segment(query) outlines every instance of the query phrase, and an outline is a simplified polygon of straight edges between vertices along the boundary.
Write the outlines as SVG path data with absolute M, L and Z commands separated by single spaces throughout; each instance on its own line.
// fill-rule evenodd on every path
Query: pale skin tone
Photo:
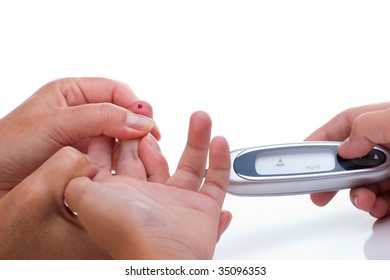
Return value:
M 0 138 L 0 149 L 2 173 L 0 184 L 0 229 L 0 258 L 13 259 L 64 259 L 127 258 L 206 259 L 211 258 L 217 241 L 231 220 L 231 213 L 221 210 L 229 175 L 229 149 L 225 139 L 219 136 L 209 143 L 210 131 L 211 123 L 207 115 L 199 112 L 193 116 L 188 141 L 177 171 L 170 177 L 166 162 L 153 137 L 147 134 L 150 130 L 157 139 L 160 135 L 153 122 L 151 110 L 147 103 L 142 103 L 146 109 L 138 113 L 149 118 L 134 118 L 132 111 L 136 111 L 137 98 L 126 85 L 106 79 L 67 79 L 53 82 L 45 86 L 19 107 L 0 121 L 0 129 L 7 132 L 7 137 Z M 339 153 L 342 157 L 351 158 L 363 156 L 377 143 L 390 149 L 390 131 L 386 121 L 390 118 L 390 103 L 381 103 L 349 109 L 341 113 L 309 136 L 307 140 L 345 141 L 339 148 Z M 380 183 L 351 190 L 350 195 L 352 204 L 378 218 L 390 215 L 390 179 Z M 311 194 L 312 201 L 319 206 L 326 205 L 336 193 Z M 64 192 L 68 203 L 79 214 L 76 219 L 63 204 Z M 210 148 L 209 169 L 206 180 L 202 183 L 207 153 Z M 114 137 L 129 141 L 114 142 Z M 116 170 L 117 175 L 111 176 L 112 169 Z
M 5 132 L 0 139 L 0 165 L 2 172 L 0 178 L 0 258 L 11 259 L 84 259 L 110 258 L 109 253 L 94 242 L 80 225 L 76 223 L 63 205 L 64 184 L 74 177 L 97 173 L 85 164 L 86 160 L 82 154 L 99 146 L 102 141 L 100 135 L 111 138 L 130 139 L 142 137 L 150 132 L 157 138 L 161 137 L 151 118 L 137 115 L 127 109 L 138 99 L 128 86 L 116 81 L 98 78 L 76 78 L 53 81 L 43 87 L 16 109 L 0 120 L 0 130 Z M 79 150 L 74 149 L 66 146 L 73 146 Z
M 173 176 L 169 176 L 168 167 L 154 139 L 149 135 L 145 137 L 136 145 L 130 141 L 123 143 L 139 150 L 139 157 L 123 156 L 123 160 L 116 163 L 122 174 L 113 176 L 108 174 L 106 158 L 103 153 L 110 154 L 110 149 L 86 156 L 75 149 L 69 147 L 63 148 L 0 200 L 0 213 L 8 213 L 0 217 L 1 228 L 0 233 L 0 257 L 19 259 L 38 259 L 87 258 L 150 259 L 207 259 L 212 258 L 217 240 L 230 223 L 231 215 L 228 211 L 221 211 L 229 176 L 229 148 L 225 138 L 217 137 L 209 144 L 211 122 L 207 114 L 198 111 L 191 119 L 188 140 L 177 170 Z M 78 219 L 87 230 L 88 234 L 64 205 L 64 192 L 67 185 L 65 197 L 70 207 L 78 212 Z M 210 144 L 209 169 L 205 181 L 202 185 L 204 170 Z M 140 168 L 134 174 L 133 164 L 144 167 L 143 172 Z
M 213 140 L 210 147 L 210 170 L 218 169 L 209 173 L 201 191 L 197 194 L 195 183 L 200 181 L 200 167 L 204 173 L 205 161 L 192 166 L 180 165 L 174 176 L 170 177 L 165 159 L 156 147 L 155 139 L 161 137 L 151 118 L 152 114 L 151 106 L 138 100 L 127 86 L 117 82 L 105 79 L 67 79 L 53 82 L 45 86 L 23 104 L 0 121 L 0 126 L 10 134 L 0 140 L 3 145 L 20 147 L 13 149 L 1 149 L 4 171 L 0 188 L 0 259 L 107 259 L 112 257 L 125 258 L 211 258 L 216 241 L 229 224 L 232 215 L 228 212 L 219 210 L 225 194 L 225 184 L 217 185 L 218 195 L 214 196 L 214 182 L 218 184 L 226 181 L 229 175 L 219 170 L 217 158 L 229 154 L 226 140 L 220 137 Z M 192 185 L 192 189 L 184 190 L 198 198 L 205 217 L 201 222 L 209 226 L 210 231 L 205 235 L 212 238 L 203 251 L 191 253 L 179 248 L 180 254 L 175 254 L 169 250 L 175 247 L 166 248 L 153 255 L 148 253 L 149 245 L 138 246 L 135 251 L 133 242 L 123 243 L 132 248 L 124 254 L 117 252 L 116 248 L 106 247 L 105 240 L 95 239 L 93 228 L 90 236 L 63 203 L 65 186 L 72 180 L 80 177 L 92 179 L 97 182 L 107 185 L 121 178 L 119 185 L 134 183 L 149 186 L 153 184 L 167 185 L 172 183 L 172 188 Z M 196 113 L 189 138 L 183 158 L 193 157 L 190 163 L 195 164 L 194 160 L 207 158 L 211 123 L 206 113 Z M 139 112 L 138 118 L 134 118 L 134 112 L 141 102 L 145 111 Z M 192 149 L 193 143 L 201 143 L 200 149 Z M 115 169 L 118 175 L 112 176 L 111 169 Z M 173 191 L 166 197 L 168 202 L 172 197 Z M 114 138 L 122 139 L 119 146 Z M 184 194 L 185 200 L 192 195 Z M 118 193 L 113 192 L 114 200 Z M 183 233 L 184 240 L 189 237 Z M 130 113 L 131 122 L 127 122 Z M 182 216 L 187 220 L 192 217 Z M 143 197 L 139 197 L 141 205 Z M 175 228 L 170 229 L 177 234 Z M 213 174 L 219 174 L 215 179 Z
M 131 139 L 144 136 L 153 128 L 152 133 L 158 139 L 161 135 L 150 118 L 135 115 L 127 108 L 138 99 L 128 86 L 120 82 L 101 78 L 69 78 L 54 81 L 45 85 L 16 109 L 0 120 L 0 131 L 8 132 L 0 138 L 0 169 L 2 173 L 0 179 L 0 197 L 28 176 L 57 151 L 63 147 L 71 145 L 83 152 L 88 150 L 89 140 L 96 136 L 105 135 L 112 138 Z
M 67 147 L 60 150 L 34 172 L 0 199 L 0 259 L 107 259 L 111 256 L 92 240 L 82 227 L 73 221 L 72 217 L 63 204 L 63 190 L 68 181 L 77 176 L 94 175 L 97 168 L 90 165 L 85 156 L 72 147 Z
M 187 143 L 177 169 L 173 176 L 169 175 L 168 166 L 154 139 L 148 136 L 140 140 L 127 141 L 121 144 L 124 151 L 139 150 L 138 157 L 122 157 L 121 163 L 122 167 L 117 169 L 117 176 L 101 176 L 102 168 L 93 178 L 86 176 L 73 179 L 66 188 L 65 199 L 71 209 L 79 214 L 77 218 L 94 240 L 110 253 L 113 258 L 120 259 L 208 259 L 212 258 L 218 239 L 228 226 L 231 219 L 231 213 L 221 210 L 229 180 L 230 168 L 230 154 L 227 142 L 223 137 L 216 137 L 210 142 L 211 120 L 205 112 L 196 112 L 191 118 Z M 207 175 L 203 179 L 208 152 L 209 150 L 209 165 Z M 105 156 L 100 156 L 99 165 L 107 167 L 110 163 L 103 163 Z
M 317 141 L 317 140 L 332 141 L 342 141 L 343 143 L 339 146 L 338 151 L 339 155 L 345 158 L 354 158 L 364 156 L 377 144 L 390 148 L 390 102 L 382 103 L 363 106 L 349 109 L 339 114 L 324 125 L 311 134 L 306 140 Z M 350 194 L 351 201 L 357 208 L 367 212 L 378 219 L 390 215 L 390 178 L 379 183 L 357 188 L 351 189 Z M 312 194 L 311 199 L 316 205 L 323 206 L 327 204 L 336 194 L 336 192 L 329 192 L 325 193 Z

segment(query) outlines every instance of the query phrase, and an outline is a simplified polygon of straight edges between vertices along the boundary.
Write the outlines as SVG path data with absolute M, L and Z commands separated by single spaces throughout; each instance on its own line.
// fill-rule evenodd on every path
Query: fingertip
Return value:
M 369 211 L 370 215 L 371 215 L 376 218 L 382 218 L 388 215 L 389 209 L 387 201 L 383 198 L 378 196 L 371 210 Z
M 211 133 L 212 122 L 210 116 L 205 112 L 201 111 L 197 111 L 192 114 L 190 118 L 189 131 L 188 129 L 187 145 L 188 145 L 196 149 L 206 150 L 209 149 Z
M 210 144 L 210 149 L 209 153 L 210 153 L 209 157 L 210 167 L 208 168 L 213 168 L 221 170 L 223 170 L 230 175 L 231 161 L 230 150 L 228 141 L 224 137 L 220 136 L 215 136 L 212 140 Z M 227 180 L 230 180 L 229 176 L 227 176 Z M 227 182 L 226 184 L 228 184 L 228 181 Z
M 357 208 L 363 211 L 367 212 L 371 212 L 376 202 L 377 198 L 374 192 L 364 187 L 360 188 L 351 189 L 350 193 L 350 197 L 351 201 L 355 206 Z
M 212 125 L 212 121 L 210 116 L 207 112 L 203 111 L 197 111 L 193 113 L 190 118 L 190 123 L 193 125 L 201 124 L 203 126 L 211 127 Z
M 146 136 L 140 141 L 139 150 L 139 154 L 140 158 L 143 162 L 147 177 L 148 177 L 148 181 L 160 183 L 164 183 L 170 178 L 168 164 L 165 158 L 161 152 L 160 148 L 156 140 L 151 133 Z
M 128 109 L 134 113 L 136 114 L 145 116 L 152 119 L 153 117 L 153 109 L 151 105 L 147 102 L 142 100 L 139 100 L 134 102 L 130 105 Z M 152 134 L 156 140 L 160 140 L 161 138 L 161 133 L 157 125 L 154 122 L 154 125 L 151 131 Z
M 225 157 L 225 158 L 228 156 L 230 162 L 230 149 L 229 144 L 226 138 L 222 136 L 215 136 L 211 141 L 210 146 L 210 150 L 212 150 L 216 152 L 217 154 L 226 156 Z
M 161 133 L 159 128 L 155 123 L 155 125 L 151 131 L 151 133 L 157 141 L 160 141 L 161 139 Z
M 229 150 L 230 152 L 229 148 L 229 144 L 226 138 L 222 136 L 215 136 L 212 140 L 211 142 L 212 144 L 215 143 L 214 145 L 216 144 L 225 150 Z
M 231 213 L 232 212 L 230 212 L 226 210 L 222 210 L 221 213 L 220 217 L 220 221 L 218 230 L 217 241 L 219 241 L 223 233 L 227 230 L 231 223 L 233 217 Z
M 104 135 L 109 137 L 121 139 L 129 139 L 141 137 L 152 130 L 155 124 L 153 120 L 140 114 L 136 114 L 130 111 L 116 105 L 108 103 L 95 103 L 81 106 L 76 106 L 53 110 L 49 116 L 52 119 L 50 123 L 56 123 L 52 130 L 53 137 L 65 145 L 70 145 L 83 139 Z
M 233 218 L 233 216 L 231 212 L 227 210 L 222 210 L 221 213 L 221 217 L 224 221 L 225 219 L 225 227 L 224 231 L 228 228 Z
M 310 194 L 310 197 L 313 203 L 317 206 L 322 207 L 327 205 L 336 194 L 338 192 L 327 192 L 323 193 L 316 193 Z
M 192 117 L 200 117 L 211 120 L 211 119 L 210 115 L 206 112 L 201 110 L 197 110 L 199 111 L 196 111 L 192 113 Z
M 338 147 L 337 151 L 340 156 L 344 158 L 348 158 L 349 153 L 350 149 L 350 142 L 349 138 L 347 139 L 341 143 L 340 144 Z
M 338 148 L 338 153 L 341 157 L 350 159 L 364 156 L 368 154 L 371 149 L 376 145 L 367 139 L 357 139 L 350 137 L 340 144 Z
M 210 163 L 209 169 L 213 169 L 225 172 L 226 174 L 230 174 L 231 160 L 230 154 L 230 150 L 228 142 L 225 137 L 219 136 L 215 136 L 212 140 L 210 144 L 209 157 L 209 165 Z M 229 179 L 229 176 L 227 176 L 227 179 Z
M 130 105 L 128 109 L 136 114 L 138 114 L 151 118 L 153 118 L 153 109 L 151 105 L 147 102 L 142 100 L 137 100 Z

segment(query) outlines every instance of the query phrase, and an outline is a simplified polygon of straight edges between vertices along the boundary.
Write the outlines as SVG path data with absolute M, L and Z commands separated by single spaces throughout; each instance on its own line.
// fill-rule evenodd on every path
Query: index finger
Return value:
M 381 110 L 385 109 L 390 107 L 390 102 L 386 102 L 384 103 L 380 103 L 351 108 L 344 111 L 335 116 L 335 117 L 309 135 L 305 140 L 308 141 L 343 141 L 349 137 L 351 132 L 354 121 L 359 115 L 369 112 Z
M 126 109 L 132 110 L 137 105 L 142 104 L 147 114 L 143 114 L 153 119 L 153 110 L 151 105 L 143 100 L 136 104 L 135 102 L 140 100 L 126 83 L 105 78 L 67 78 L 54 81 L 45 86 L 52 86 L 57 89 L 64 99 L 62 104 L 57 104 L 55 105 L 70 106 L 75 106 L 94 103 L 111 103 Z M 152 133 L 158 141 L 161 137 L 161 133 L 156 125 L 152 128 Z
M 343 141 L 350 137 L 354 121 L 361 115 L 369 112 L 382 110 L 390 107 L 390 101 L 385 103 L 380 103 L 351 108 L 344 111 L 337 115 L 328 122 L 314 132 L 304 140 L 308 141 Z M 324 206 L 335 196 L 337 192 L 326 192 L 324 193 L 314 193 L 310 195 L 311 199 L 313 203 L 319 206 Z
M 129 108 L 132 103 L 138 99 L 135 94 L 128 85 L 122 82 L 104 78 L 68 78 L 55 81 L 53 82 L 58 88 L 60 93 L 62 94 L 66 101 L 68 106 L 74 106 L 92 103 L 102 103 L 106 102 L 115 104 L 124 108 Z
M 167 184 L 185 189 L 196 191 L 198 190 L 204 178 L 206 162 L 210 143 L 211 129 L 212 124 L 211 119 L 207 113 L 199 111 L 193 114 L 190 119 L 190 124 L 188 132 L 188 140 L 180 160 L 176 171 L 172 177 L 168 180 Z

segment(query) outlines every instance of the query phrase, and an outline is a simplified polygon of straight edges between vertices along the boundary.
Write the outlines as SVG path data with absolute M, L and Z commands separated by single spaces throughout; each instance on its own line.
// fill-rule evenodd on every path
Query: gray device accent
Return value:
M 227 191 L 232 194 L 243 196 L 265 196 L 288 195 L 334 191 L 347 188 L 352 188 L 382 181 L 390 176 L 390 154 L 388 150 L 377 145 L 364 157 L 353 159 L 343 159 L 337 153 L 337 148 L 341 142 L 327 142 L 306 142 L 272 145 L 235 150 L 231 152 L 231 168 L 230 181 Z

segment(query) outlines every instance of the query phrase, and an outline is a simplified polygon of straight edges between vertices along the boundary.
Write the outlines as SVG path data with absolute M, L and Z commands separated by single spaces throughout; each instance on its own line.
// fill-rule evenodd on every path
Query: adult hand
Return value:
M 83 152 L 87 152 L 90 139 L 96 136 L 104 135 L 111 138 L 126 139 L 137 138 L 146 135 L 150 130 L 157 139 L 161 136 L 151 119 L 132 113 L 128 108 L 137 98 L 128 86 L 116 81 L 99 78 L 68 78 L 54 81 L 44 86 L 17 108 L 0 121 L 0 130 L 4 134 L 0 139 L 0 197 L 6 193 L 28 176 L 57 151 L 65 146 L 72 145 Z
M 87 157 L 74 148 L 66 147 L 60 150 L 34 172 L 4 196 L 0 201 L 0 259 L 107 259 L 111 256 L 92 240 L 82 227 L 74 221 L 73 216 L 63 204 L 64 199 L 63 195 L 65 187 L 69 181 L 76 177 L 81 176 L 93 177 L 98 172 L 98 167 L 90 163 Z
M 311 134 L 306 140 L 313 141 L 321 140 L 328 141 L 344 141 L 337 150 L 340 156 L 346 158 L 354 158 L 364 156 L 377 144 L 390 148 L 390 102 L 382 103 L 363 106 L 349 109 L 339 114 L 324 125 Z M 379 183 L 357 188 L 351 189 L 350 196 L 352 203 L 358 208 L 369 213 L 373 216 L 379 218 L 390 215 L 390 178 Z M 335 196 L 336 192 L 328 192 L 326 193 L 311 194 L 311 199 L 317 205 L 324 206 Z
M 176 172 L 173 176 L 169 175 L 168 166 L 153 138 L 149 135 L 137 143 L 125 143 L 128 147 L 121 151 L 131 151 L 128 156 L 118 155 L 117 175 L 113 176 L 95 176 L 94 180 L 87 176 L 74 179 L 68 185 L 65 192 L 65 198 L 70 208 L 78 213 L 78 219 L 96 242 L 110 252 L 112 257 L 120 259 L 207 259 L 212 258 L 216 243 L 223 231 L 227 228 L 231 218 L 231 213 L 221 210 L 230 176 L 230 154 L 228 144 L 224 138 L 216 137 L 210 142 L 211 121 L 208 115 L 202 112 L 196 112 L 191 119 L 187 143 Z M 208 151 L 210 152 L 208 172 L 204 180 Z
M 99 136 L 89 139 L 89 153 L 87 157 L 74 148 L 69 147 L 63 148 L 17 186 L 8 192 L 4 192 L 4 197 L 0 199 L 0 228 L 0 258 L 9 259 L 109 259 L 111 255 L 94 242 L 79 223 L 74 220 L 73 216 L 63 204 L 63 195 L 65 187 L 70 180 L 78 176 L 88 176 L 96 178 L 98 176 L 111 177 L 112 166 L 104 161 L 113 162 L 112 154 L 114 150 L 114 142 L 112 138 L 105 136 Z M 140 112 L 144 115 L 152 117 L 152 107 L 144 101 L 138 101 L 129 105 L 131 111 L 139 110 L 138 106 L 142 105 L 145 109 Z

